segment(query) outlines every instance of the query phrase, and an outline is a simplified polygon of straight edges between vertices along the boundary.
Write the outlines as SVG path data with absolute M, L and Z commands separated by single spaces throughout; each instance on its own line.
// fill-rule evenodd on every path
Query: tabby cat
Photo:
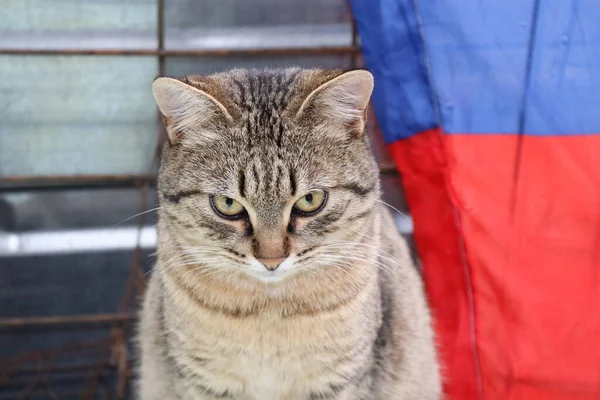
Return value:
M 373 77 L 368 71 L 309 70 L 291 69 L 259 71 L 238 69 L 207 76 L 191 76 L 181 79 L 160 77 L 151 86 L 168 132 L 159 175 L 158 259 L 145 296 L 139 334 L 141 353 L 139 397 L 144 400 L 186 399 L 293 400 L 431 400 L 441 398 L 440 379 L 429 313 L 419 275 L 412 264 L 406 244 L 396 230 L 391 214 L 381 205 L 378 169 L 365 133 L 366 110 L 373 87 Z

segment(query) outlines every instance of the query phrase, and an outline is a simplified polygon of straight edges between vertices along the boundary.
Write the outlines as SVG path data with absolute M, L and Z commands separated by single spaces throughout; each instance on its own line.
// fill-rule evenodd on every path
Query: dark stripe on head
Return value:
M 356 215 L 352 216 L 347 219 L 348 222 L 354 222 L 368 216 L 372 213 L 373 209 L 374 208 L 371 208 Z
M 237 230 L 231 226 L 227 223 L 221 222 L 216 221 L 210 218 L 203 219 L 196 221 L 198 226 L 209 230 L 208 234 L 214 234 L 217 238 L 222 240 L 227 239 L 237 234 Z
M 252 165 L 252 170 L 254 177 L 254 182 L 257 184 L 255 185 L 257 190 L 260 190 L 261 185 L 260 184 L 260 176 L 255 164 Z
M 164 199 L 169 202 L 176 204 L 178 204 L 182 198 L 184 198 L 196 195 L 202 194 L 202 192 L 200 191 L 196 191 L 192 190 L 190 191 L 183 191 L 172 194 L 165 193 L 161 193 L 163 198 Z
M 187 222 L 182 221 L 174 215 L 166 211 L 165 210 L 165 214 L 169 220 L 184 227 L 189 229 L 193 229 L 194 227 L 193 225 Z
M 278 126 L 278 130 L 277 145 L 280 149 L 282 147 L 282 143 L 284 134 L 284 127 L 282 123 L 280 122 Z
M 339 189 L 350 191 L 359 196 L 365 196 L 372 192 L 376 188 L 376 184 L 368 187 L 364 187 L 354 183 L 344 185 L 338 186 Z
M 256 84 L 255 86 L 256 80 L 255 75 L 249 74 L 247 74 L 248 81 L 249 87 L 249 93 L 252 104 L 256 104 Z
M 245 170 L 241 170 L 239 171 L 238 180 L 238 190 L 240 194 L 241 197 L 245 197 L 245 185 L 246 179 L 245 174 Z
M 296 179 L 295 176 L 294 172 L 290 167 L 289 171 L 289 175 L 291 191 L 291 195 L 294 196 L 296 195 L 297 187 Z
M 300 70 L 299 70 L 290 75 L 289 77 L 281 86 L 281 98 L 280 102 L 283 108 L 286 108 L 288 103 L 288 96 L 290 92 L 290 88 L 293 82 L 296 80 L 300 73 Z
M 238 79 L 232 79 L 233 82 L 237 87 L 239 91 L 240 99 L 241 106 L 248 112 L 250 112 L 252 108 L 251 107 L 248 103 L 246 94 L 246 90 L 242 83 L 237 80 Z
M 276 180 L 277 182 L 277 188 L 280 189 L 283 182 L 284 172 L 282 166 L 278 164 L 277 169 L 277 176 Z M 281 190 L 280 192 L 282 192 Z

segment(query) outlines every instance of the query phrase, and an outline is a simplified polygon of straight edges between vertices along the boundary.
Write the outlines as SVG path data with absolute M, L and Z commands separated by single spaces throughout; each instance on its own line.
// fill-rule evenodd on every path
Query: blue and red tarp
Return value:
M 414 221 L 415 237 L 434 319 L 448 399 L 600 400 L 600 0 L 515 0 L 493 1 L 471 0 L 352 0 L 353 13 L 359 30 L 366 66 L 375 75 L 374 105 L 378 122 L 403 180 L 403 184 Z

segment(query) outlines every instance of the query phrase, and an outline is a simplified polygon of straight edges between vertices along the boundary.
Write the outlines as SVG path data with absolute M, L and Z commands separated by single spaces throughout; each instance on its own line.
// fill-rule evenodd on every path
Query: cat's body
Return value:
M 440 383 L 430 319 L 420 279 L 412 264 L 405 241 L 398 234 L 390 214 L 376 201 L 380 194 L 376 167 L 360 128 L 354 132 L 352 124 L 364 125 L 363 114 L 328 107 L 332 88 L 358 91 L 339 104 L 343 108 L 359 107 L 369 98 L 368 76 L 336 72 L 287 70 L 258 73 L 237 71 L 193 83 L 214 101 L 220 103 L 232 119 L 182 133 L 180 124 L 169 132 L 172 141 L 182 140 L 166 148 L 160 177 L 161 209 L 157 266 L 145 298 L 140 329 L 141 359 L 139 389 L 142 400 L 174 399 L 303 400 L 439 400 Z M 206 192 L 243 202 L 243 210 L 232 219 L 227 215 L 215 216 L 205 204 L 215 202 Z M 169 82 L 169 101 L 154 91 L 169 128 L 174 119 L 190 118 L 185 114 L 174 112 L 166 106 L 182 99 L 177 83 Z M 299 197 L 309 206 L 321 190 L 322 208 L 305 213 L 295 208 Z M 224 139 L 206 138 L 214 131 L 223 132 Z M 276 265 L 270 265 L 279 253 L 283 255 Z M 332 115 L 338 119 L 321 124 Z M 334 93 L 343 100 L 344 91 Z M 323 136 L 313 137 L 317 129 Z M 225 142 L 213 146 L 213 140 Z

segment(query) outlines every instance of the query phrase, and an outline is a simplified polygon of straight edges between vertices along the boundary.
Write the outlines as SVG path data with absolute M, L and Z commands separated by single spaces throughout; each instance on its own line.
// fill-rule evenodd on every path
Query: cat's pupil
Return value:
M 309 203 L 312 203 L 313 201 L 313 196 L 312 194 L 308 194 L 305 196 L 305 200 Z
M 225 198 L 227 199 L 225 201 L 227 206 L 230 207 L 233 205 L 233 199 L 229 198 Z

